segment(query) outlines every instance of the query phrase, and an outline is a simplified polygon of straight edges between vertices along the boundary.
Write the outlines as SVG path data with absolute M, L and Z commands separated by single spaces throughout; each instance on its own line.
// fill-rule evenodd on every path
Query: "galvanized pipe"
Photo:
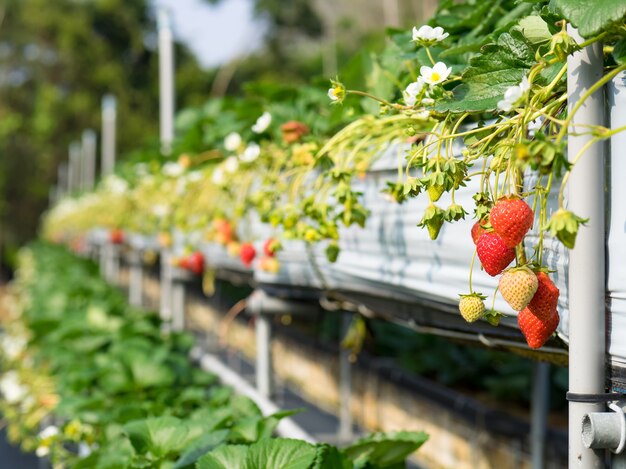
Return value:
M 134 306 L 141 307 L 143 303 L 143 271 L 142 254 L 140 250 L 133 249 L 129 254 L 129 303 Z
M 569 252 L 569 393 L 593 394 L 605 392 L 605 287 L 604 162 L 604 143 L 597 143 L 590 147 L 574 168 L 570 176 L 568 196 L 568 208 L 579 216 L 590 219 L 588 224 L 580 229 L 574 249 Z M 603 52 L 601 44 L 593 44 L 568 57 L 567 89 L 570 112 L 584 93 L 603 76 Z M 600 403 L 569 402 L 569 468 L 587 469 L 604 467 L 604 453 L 584 446 L 581 435 L 584 414 L 604 411 L 604 405 Z M 571 135 L 589 128 L 580 125 L 604 125 L 605 99 L 603 90 L 599 90 L 587 99 L 572 120 L 568 142 L 568 159 L 573 160 L 583 146 L 593 137 L 589 135 Z M 568 32 L 578 43 L 583 41 L 575 28 L 569 27 Z
M 159 55 L 159 85 L 160 107 L 160 129 L 161 151 L 165 156 L 171 153 L 174 134 L 175 91 L 174 84 L 174 57 L 173 38 L 169 12 L 164 8 L 160 8 L 158 12 L 158 33 Z
M 181 279 L 174 279 L 171 284 L 171 331 L 183 332 L 185 328 L 185 282 Z
M 256 315 L 255 322 L 256 344 L 256 386 L 259 393 L 267 398 L 271 397 L 273 390 L 273 378 L 272 355 L 271 348 L 272 330 L 271 317 L 266 314 L 261 313 Z
M 116 130 L 117 108 L 116 98 L 112 95 L 105 95 L 102 100 L 102 125 L 101 158 L 101 177 L 105 177 L 113 172 L 116 156 Z
M 92 190 L 95 184 L 96 162 L 96 133 L 91 129 L 87 129 L 82 133 L 81 151 L 83 162 L 83 173 L 82 177 L 83 181 L 83 189 L 88 190 Z
M 343 443 L 351 442 L 354 437 L 352 410 L 352 367 L 350 359 L 350 351 L 341 346 L 341 342 L 348 332 L 351 324 L 352 315 L 348 313 L 344 313 L 342 319 L 339 353 L 339 402 L 340 406 L 339 411 L 339 417 L 338 440 Z
M 236 373 L 219 360 L 216 356 L 208 354 L 203 354 L 200 350 L 194 349 L 191 354 L 199 357 L 200 365 L 203 369 L 217 375 L 222 383 L 233 388 L 237 393 L 248 397 L 255 402 L 264 415 L 271 415 L 281 410 L 277 405 L 261 393 Z M 316 443 L 316 439 L 298 425 L 290 418 L 285 418 L 280 421 L 276 430 L 277 434 L 283 437 L 299 439 L 312 443 Z
M 532 469 L 545 469 L 545 446 L 547 431 L 547 420 L 549 408 L 550 374 L 550 364 L 543 362 L 534 362 L 533 367 L 533 386 L 531 408 L 531 451 Z
M 159 311 L 161 320 L 166 322 L 172 319 L 172 301 L 171 297 L 172 283 L 171 251 L 167 249 L 162 249 L 161 253 L 160 270 L 160 307 Z

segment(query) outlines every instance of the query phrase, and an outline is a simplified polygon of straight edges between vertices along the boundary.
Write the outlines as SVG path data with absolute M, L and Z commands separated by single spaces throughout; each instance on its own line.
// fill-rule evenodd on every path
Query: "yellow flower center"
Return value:
M 441 77 L 437 72 L 433 72 L 431 76 L 431 80 L 434 81 L 432 82 L 439 81 Z

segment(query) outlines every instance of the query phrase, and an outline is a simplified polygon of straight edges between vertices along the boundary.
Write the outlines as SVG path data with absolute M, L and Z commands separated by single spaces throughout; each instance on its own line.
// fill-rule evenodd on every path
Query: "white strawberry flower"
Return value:
M 423 25 L 418 29 L 415 27 L 413 27 L 412 32 L 412 40 L 427 46 L 432 45 L 443 40 L 449 36 L 449 33 L 446 33 L 442 27 L 436 27 L 434 28 L 428 25 Z
M 225 175 L 224 171 L 222 167 L 216 167 L 212 174 L 212 182 L 217 185 L 221 185 L 224 183 L 225 179 Z
M 168 162 L 163 165 L 162 170 L 162 174 L 171 177 L 177 177 L 181 175 L 186 170 L 183 166 L 176 162 Z
M 188 174 L 187 178 L 189 182 L 198 182 L 202 180 L 203 178 L 203 176 L 202 172 L 198 171 L 193 171 Z
M 254 133 L 260 134 L 264 132 L 269 126 L 271 124 L 272 118 L 271 114 L 268 112 L 264 112 L 257 120 L 255 124 L 251 128 Z
M 15 404 L 23 400 L 28 395 L 28 388 L 22 384 L 16 371 L 9 371 L 0 378 L 0 392 L 9 404 Z
M 47 456 L 50 452 L 50 448 L 54 440 L 59 434 L 59 428 L 53 425 L 50 425 L 38 434 L 40 440 L 39 444 L 36 450 L 36 455 L 41 458 Z
M 152 213 L 158 218 L 162 218 L 168 215 L 170 211 L 170 209 L 168 205 L 164 204 L 157 204 L 152 207 Z
M 234 132 L 231 132 L 231 133 L 227 135 L 224 141 L 224 146 L 226 150 L 231 151 L 236 151 L 241 145 L 242 141 L 241 137 L 238 133 Z
M 26 347 L 27 341 L 24 337 L 20 336 L 15 336 L 3 335 L 0 339 L 0 348 L 2 348 L 3 353 L 8 359 L 12 361 L 19 357 L 20 354 L 24 351 Z
M 259 144 L 253 142 L 248 145 L 244 151 L 240 156 L 240 160 L 245 163 L 250 163 L 256 160 L 260 154 L 261 150 Z
M 230 173 L 231 174 L 235 172 L 236 172 L 239 167 L 239 162 L 236 156 L 230 156 L 224 161 L 223 166 L 223 168 L 226 173 Z
M 497 108 L 505 112 L 510 112 L 514 108 L 521 104 L 530 89 L 530 84 L 527 77 L 524 77 L 519 85 L 515 85 L 508 88 L 505 92 L 503 99 L 498 102 L 497 104 Z
M 443 82 L 447 79 L 451 72 L 451 67 L 447 67 L 445 63 L 441 62 L 437 62 L 433 67 L 423 66 L 420 69 L 420 73 L 422 78 L 424 82 L 431 85 L 435 85 Z
M 417 97 L 423 89 L 425 84 L 423 78 L 419 77 L 417 81 L 409 84 L 403 93 L 404 97 L 405 105 L 413 107 L 416 103 Z

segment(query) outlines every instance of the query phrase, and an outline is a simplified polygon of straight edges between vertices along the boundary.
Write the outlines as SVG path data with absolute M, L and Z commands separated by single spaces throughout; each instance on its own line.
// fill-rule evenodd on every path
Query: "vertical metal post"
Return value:
M 69 167 L 67 162 L 63 162 L 58 166 L 57 173 L 57 183 L 59 190 L 59 198 L 63 197 L 69 192 L 68 183 L 68 167 Z
M 80 181 L 81 171 L 80 144 L 76 142 L 72 142 L 69 147 L 69 159 L 68 182 L 68 190 L 71 192 L 75 192 L 79 190 L 81 186 L 81 179 Z
M 171 254 L 169 250 L 164 248 L 161 252 L 160 267 L 160 317 L 162 321 L 166 322 L 172 319 L 172 300 L 171 296 L 172 290 L 172 277 Z
M 604 209 L 604 143 L 597 143 L 590 147 L 574 168 L 570 176 L 568 196 L 568 208 L 579 216 L 590 219 L 588 224 L 580 229 L 575 247 L 569 254 L 569 362 L 569 392 L 574 393 L 602 394 L 605 390 L 605 236 Z M 568 91 L 568 104 L 570 111 L 584 93 L 603 76 L 603 56 L 601 44 L 593 44 L 568 57 L 567 87 Z M 583 416 L 588 413 L 604 411 L 604 404 L 569 402 L 569 467 L 585 469 L 604 467 L 603 452 L 584 448 L 581 437 Z M 598 90 L 581 107 L 571 122 L 570 132 L 582 131 L 589 128 L 580 125 L 604 125 L 605 103 L 603 90 Z M 592 137 L 588 133 L 584 135 L 568 135 L 568 157 L 571 161 Z M 569 27 L 568 32 L 578 43 L 583 41 L 576 29 Z
M 272 365 L 272 358 L 271 347 L 272 331 L 271 316 L 264 314 L 262 311 L 257 314 L 255 323 L 256 341 L 256 383 L 258 392 L 269 399 L 273 393 L 273 383 L 272 376 L 273 372 Z
M 160 108 L 160 128 L 161 150 L 163 154 L 167 155 L 171 153 L 174 134 L 174 122 L 175 102 L 174 79 L 174 59 L 173 38 L 169 12 L 164 8 L 160 8 L 158 12 L 158 33 L 159 55 L 159 74 Z
M 174 279 L 172 283 L 171 292 L 171 331 L 183 331 L 185 328 L 185 282 L 181 279 Z
M 112 173 L 115 165 L 116 151 L 116 127 L 117 107 L 116 98 L 112 95 L 105 95 L 102 100 L 102 125 L 101 158 L 101 177 L 105 177 Z
M 81 150 L 83 162 L 83 174 L 84 188 L 87 190 L 92 190 L 95 184 L 96 146 L 96 133 L 91 129 L 86 129 L 82 135 Z
M 397 27 L 400 25 L 400 6 L 398 0 L 383 0 L 383 11 L 385 24 L 386 26 Z
M 339 422 L 338 437 L 339 441 L 343 443 L 351 441 L 354 437 L 353 430 L 352 405 L 352 371 L 350 359 L 350 351 L 341 346 L 341 342 L 348 332 L 351 322 L 351 314 L 344 313 L 342 319 L 342 323 L 340 340 L 339 363 L 339 402 L 340 406 L 339 413 Z
M 533 385 L 531 407 L 531 447 L 532 469 L 545 469 L 545 444 L 547 432 L 547 420 L 549 408 L 550 372 L 550 364 L 543 362 L 534 362 L 533 367 Z
M 129 303 L 134 306 L 141 307 L 143 303 L 143 271 L 142 254 L 140 250 L 133 248 L 129 255 Z
M 117 284 L 119 280 L 120 249 L 118 245 L 109 242 L 106 244 L 107 250 L 107 259 L 106 264 L 107 266 L 105 272 L 106 276 L 105 277 L 108 283 L 113 284 Z

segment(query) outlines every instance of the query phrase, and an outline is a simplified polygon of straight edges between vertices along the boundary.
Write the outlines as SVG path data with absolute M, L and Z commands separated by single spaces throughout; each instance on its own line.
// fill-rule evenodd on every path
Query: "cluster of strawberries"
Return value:
M 175 265 L 182 269 L 188 270 L 196 275 L 201 275 L 204 270 L 204 257 L 202 253 L 197 251 L 191 253 L 180 257 L 175 260 Z
M 263 255 L 259 260 L 257 265 L 260 270 L 276 274 L 280 268 L 280 264 L 276 257 L 276 253 L 280 248 L 280 243 L 276 240 L 271 238 L 266 240 L 263 246 Z M 255 249 L 252 243 L 243 243 L 241 247 L 239 255 L 242 262 L 246 267 L 250 267 L 257 254 Z
M 489 216 L 490 229 L 483 220 L 476 222 L 472 229 L 472 237 L 476 246 L 476 252 L 485 271 L 493 277 L 502 273 L 499 282 L 499 290 L 502 296 L 514 310 L 519 311 L 518 324 L 530 348 L 539 348 L 553 335 L 559 323 L 559 316 L 557 311 L 559 291 L 547 274 L 540 270 L 536 272 L 524 265 L 505 270 L 516 257 L 516 247 L 520 245 L 533 222 L 534 216 L 533 211 L 527 203 L 516 197 L 506 197 L 500 199 L 493 207 Z M 461 313 L 468 322 L 472 322 L 482 317 L 485 311 L 483 296 L 476 292 L 468 295 L 462 295 L 459 307 Z

